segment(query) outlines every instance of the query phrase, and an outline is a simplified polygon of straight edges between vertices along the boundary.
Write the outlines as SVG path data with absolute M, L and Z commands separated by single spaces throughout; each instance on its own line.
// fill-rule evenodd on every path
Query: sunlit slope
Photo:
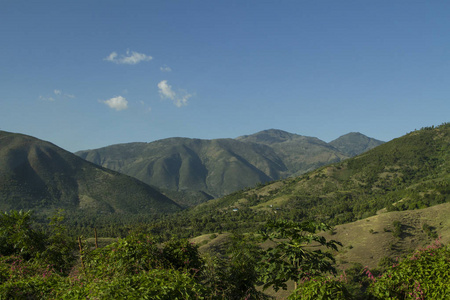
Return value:
M 0 206 L 1 210 L 18 209 L 33 209 L 39 211 L 45 211 L 63 207 L 69 211 L 84 209 L 92 213 L 152 213 L 170 212 L 180 210 L 178 205 L 149 186 L 133 178 L 92 164 L 50 143 L 25 135 L 0 131 Z
M 277 213 L 276 215 L 298 220 L 311 218 L 326 221 L 332 224 L 341 224 L 374 215 L 379 209 L 400 210 L 422 208 L 450 201 L 450 124 L 445 124 L 435 128 L 431 127 L 412 132 L 400 138 L 390 141 L 356 157 L 324 167 L 300 177 L 278 181 L 258 188 L 237 192 L 220 199 L 211 201 L 196 208 L 197 212 L 238 207 Z

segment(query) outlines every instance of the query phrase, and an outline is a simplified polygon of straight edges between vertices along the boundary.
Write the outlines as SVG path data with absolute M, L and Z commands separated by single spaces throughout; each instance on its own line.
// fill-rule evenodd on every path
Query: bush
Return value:
M 329 300 L 343 300 L 352 299 L 350 294 L 345 287 L 343 283 L 337 280 L 329 278 L 323 277 L 317 277 L 306 281 L 299 285 L 299 287 L 287 298 L 290 300 L 314 300 L 318 299 Z
M 68 289 L 62 286 L 59 290 L 55 292 L 55 297 L 59 299 L 165 299 L 169 300 L 176 299 L 205 299 L 209 292 L 203 285 L 195 281 L 190 275 L 171 269 L 154 269 L 129 276 L 117 276 L 110 279 L 103 278 L 93 281 L 86 281 L 82 280 L 70 285 Z
M 424 249 L 417 251 L 407 258 L 394 265 L 390 268 L 379 278 L 373 278 L 373 282 L 369 288 L 370 293 L 374 296 L 380 299 L 448 299 L 450 292 L 450 287 L 448 284 L 450 281 L 450 270 L 448 266 L 450 262 L 450 250 L 448 246 L 444 248 L 438 241 Z

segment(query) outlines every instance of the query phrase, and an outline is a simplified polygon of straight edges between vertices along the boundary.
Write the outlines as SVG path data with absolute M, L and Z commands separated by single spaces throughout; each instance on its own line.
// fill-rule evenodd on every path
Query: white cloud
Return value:
M 173 70 L 171 68 L 166 65 L 165 65 L 161 67 L 160 66 L 160 70 L 163 72 L 170 72 Z
M 74 99 L 75 97 L 75 95 L 71 94 L 67 94 L 62 92 L 62 90 L 56 89 L 53 90 L 53 95 L 49 96 L 50 95 L 44 96 L 40 95 L 39 98 L 40 100 L 49 101 L 54 102 L 52 101 L 61 100 Z
M 116 52 L 112 52 L 109 56 L 103 59 L 117 64 L 129 64 L 133 65 L 139 63 L 143 61 L 149 61 L 153 59 L 152 57 L 145 54 L 127 50 L 125 55 L 121 55 L 120 58 Z
M 102 102 L 109 106 L 109 107 L 118 111 L 124 110 L 128 108 L 128 102 L 125 98 L 121 96 L 116 96 L 118 97 L 114 97 L 107 100 L 101 101 Z
M 190 94 L 186 94 L 176 99 L 174 103 L 178 107 L 186 106 L 188 103 L 188 99 L 192 97 L 192 95 Z
M 104 59 L 105 60 L 113 62 L 115 62 L 117 55 L 117 53 L 116 52 L 112 52 L 109 56 Z
M 178 107 L 186 106 L 188 103 L 188 99 L 192 97 L 192 94 L 189 94 L 183 91 L 176 93 L 172 88 L 167 82 L 167 80 L 164 80 L 158 83 L 159 93 L 161 97 L 161 98 L 166 99 L 164 98 L 170 99 L 172 100 L 174 104 Z
M 167 80 L 164 80 L 160 82 L 159 81 L 158 85 L 160 96 L 163 98 L 168 98 L 174 100 L 176 96 L 176 94 L 172 89 L 172 88 L 167 82 Z
M 45 97 L 41 95 L 39 97 L 40 100 L 48 101 L 52 102 L 56 100 L 52 97 Z

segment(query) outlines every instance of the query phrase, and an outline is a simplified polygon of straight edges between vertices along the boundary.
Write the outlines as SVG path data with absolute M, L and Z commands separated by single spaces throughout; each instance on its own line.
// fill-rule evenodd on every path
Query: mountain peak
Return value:
M 343 153 L 352 156 L 358 155 L 384 143 L 383 141 L 378 140 L 368 137 L 362 133 L 356 132 L 350 132 L 330 142 L 329 144 L 336 148 Z
M 237 140 L 253 142 L 268 144 L 278 143 L 290 140 L 299 135 L 290 133 L 282 130 L 276 129 L 268 129 L 256 133 L 254 134 L 241 136 L 237 138 Z

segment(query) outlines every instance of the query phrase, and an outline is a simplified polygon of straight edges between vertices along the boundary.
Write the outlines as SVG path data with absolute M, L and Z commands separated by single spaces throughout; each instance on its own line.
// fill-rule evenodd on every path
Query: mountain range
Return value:
M 32 209 L 39 212 L 51 211 L 62 208 L 71 211 L 81 211 L 104 214 L 115 213 L 138 213 L 155 214 L 172 212 L 180 210 L 180 206 L 153 188 L 136 179 L 88 162 L 67 151 L 52 144 L 33 137 L 15 133 L 0 131 L 0 210 L 21 209 Z
M 333 224 L 343 224 L 377 214 L 381 211 L 398 211 L 428 207 L 450 201 L 450 123 L 424 128 L 388 142 L 357 156 L 338 163 L 329 164 L 301 176 L 285 179 L 250 189 L 235 192 L 222 198 L 213 200 L 195 207 L 192 211 L 204 216 L 206 212 L 238 208 L 264 212 L 272 211 L 279 207 L 278 215 L 283 214 L 289 219 L 300 219 L 311 218 Z
M 235 139 L 216 139 L 208 140 L 185 138 L 170 138 L 147 143 L 130 143 L 113 145 L 98 149 L 81 151 L 74 153 L 82 158 L 101 166 L 129 175 L 157 188 L 182 205 L 191 206 L 210 199 L 220 197 L 241 189 L 254 186 L 259 183 L 264 183 L 292 176 L 296 176 L 330 163 L 341 161 L 375 147 L 383 142 L 358 133 L 349 133 L 329 143 L 314 137 L 309 137 L 274 129 L 270 129 L 253 134 L 239 137 Z

